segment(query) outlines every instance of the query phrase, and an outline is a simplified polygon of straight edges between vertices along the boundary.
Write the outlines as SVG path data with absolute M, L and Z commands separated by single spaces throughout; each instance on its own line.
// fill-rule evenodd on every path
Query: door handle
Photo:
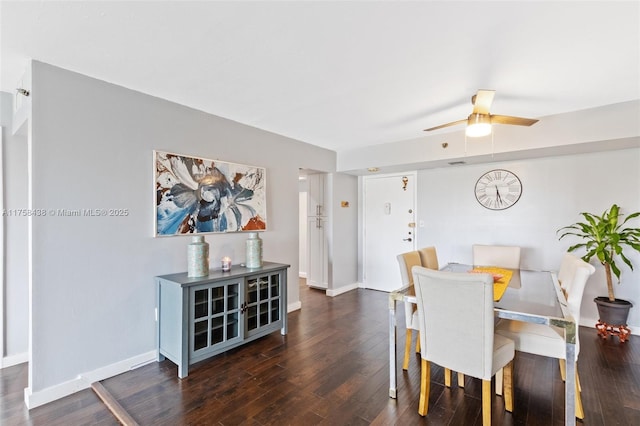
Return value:
M 412 238 L 410 237 L 402 240 L 405 241 L 411 242 L 412 240 Z

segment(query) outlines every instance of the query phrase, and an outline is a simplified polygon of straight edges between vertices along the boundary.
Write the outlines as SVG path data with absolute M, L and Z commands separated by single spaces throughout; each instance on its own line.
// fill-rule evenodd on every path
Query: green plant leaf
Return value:
M 560 228 L 556 232 L 559 240 L 569 237 L 581 240 L 578 244 L 571 245 L 568 249 L 569 253 L 583 248 L 586 252 L 581 258 L 587 262 L 596 257 L 605 267 L 609 266 L 619 283 L 621 271 L 616 262 L 619 258 L 633 271 L 633 264 L 625 253 L 628 249 L 640 252 L 640 227 L 624 227 L 630 220 L 640 217 L 640 212 L 634 212 L 621 219 L 624 215 L 617 204 L 613 204 L 610 208 L 606 210 L 600 215 L 584 212 L 579 213 L 585 222 L 579 222 Z M 610 288 L 610 294 L 614 291 Z M 610 283 L 606 284 L 610 287 Z

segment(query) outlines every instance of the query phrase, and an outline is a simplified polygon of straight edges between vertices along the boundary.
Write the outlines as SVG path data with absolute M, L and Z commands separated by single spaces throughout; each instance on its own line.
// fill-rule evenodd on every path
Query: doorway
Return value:
M 365 177 L 363 181 L 363 214 L 364 218 L 363 247 L 363 279 L 365 288 L 389 292 L 402 286 L 400 277 L 396 255 L 416 249 L 415 209 L 417 192 L 416 184 L 417 180 L 416 171 L 402 174 L 393 174 Z

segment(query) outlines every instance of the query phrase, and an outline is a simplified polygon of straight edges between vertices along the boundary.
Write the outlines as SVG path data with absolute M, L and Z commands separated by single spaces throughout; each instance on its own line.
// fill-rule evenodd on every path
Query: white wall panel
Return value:
M 494 244 L 517 245 L 522 247 L 522 267 L 532 269 L 557 270 L 563 253 L 577 241 L 566 238 L 559 242 L 556 233 L 558 228 L 583 220 L 579 213 L 585 211 L 599 214 L 616 202 L 625 213 L 640 211 L 640 148 L 614 151 L 562 156 L 522 161 L 494 163 L 423 170 L 419 172 L 418 222 L 423 221 L 425 225 L 417 233 L 419 246 L 436 245 L 441 265 L 451 261 L 468 263 L 472 261 L 471 244 Z M 501 211 L 491 211 L 481 206 L 474 197 L 474 185 L 481 174 L 495 168 L 507 169 L 519 176 L 523 185 L 522 197 L 513 207 Z M 582 307 L 582 323 L 593 327 L 598 317 L 593 297 L 606 295 L 604 271 L 600 265 L 594 262 L 597 271 L 586 286 Z M 637 266 L 633 272 L 624 266 L 620 285 L 615 286 L 616 296 L 632 301 L 635 306 L 640 306 L 640 254 L 628 253 Z M 629 326 L 640 328 L 640 309 L 632 309 L 629 319 Z M 636 219 L 635 225 L 640 226 Z

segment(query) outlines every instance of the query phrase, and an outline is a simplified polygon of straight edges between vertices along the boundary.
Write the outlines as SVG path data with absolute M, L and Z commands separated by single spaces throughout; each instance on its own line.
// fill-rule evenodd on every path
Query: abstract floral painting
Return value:
M 216 233 L 250 231 L 254 232 L 266 229 L 266 177 L 264 168 L 199 158 L 159 151 L 154 151 L 156 198 L 156 236 L 164 236 L 203 233 Z

